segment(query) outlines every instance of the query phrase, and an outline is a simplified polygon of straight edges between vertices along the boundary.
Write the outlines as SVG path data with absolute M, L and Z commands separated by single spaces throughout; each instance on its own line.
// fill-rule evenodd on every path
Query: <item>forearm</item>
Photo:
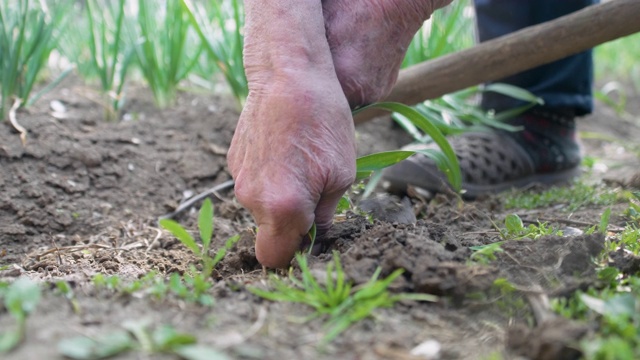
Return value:
M 326 38 L 324 21 L 321 0 L 246 0 L 245 66 L 248 74 L 260 74 L 268 72 L 306 71 L 310 66 L 318 70 L 334 72 L 329 48 Z

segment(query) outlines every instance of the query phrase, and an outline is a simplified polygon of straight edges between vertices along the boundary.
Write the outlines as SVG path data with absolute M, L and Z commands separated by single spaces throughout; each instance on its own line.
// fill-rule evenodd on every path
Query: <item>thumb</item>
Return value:
M 303 237 L 307 234 L 313 223 L 313 213 L 309 210 L 305 211 L 304 207 L 286 204 L 282 207 L 276 208 L 272 208 L 271 211 L 261 212 L 261 216 L 256 216 L 256 221 L 258 225 L 258 229 L 255 247 L 257 259 L 263 266 L 274 268 L 283 268 L 287 267 L 297 251 L 299 251 Z

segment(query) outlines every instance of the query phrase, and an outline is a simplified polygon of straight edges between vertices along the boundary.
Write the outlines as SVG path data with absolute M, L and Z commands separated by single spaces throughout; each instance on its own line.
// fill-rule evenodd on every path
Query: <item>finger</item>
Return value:
M 317 230 L 318 235 L 321 235 L 327 232 L 330 228 L 332 224 L 335 215 L 335 211 L 341 198 L 346 190 L 342 191 L 334 192 L 322 196 L 316 207 L 315 212 L 315 219 Z
M 296 198 L 289 201 L 285 200 L 274 204 L 269 204 L 268 209 L 261 209 L 254 212 L 258 228 L 256 243 L 256 256 L 258 260 L 262 265 L 273 268 L 283 268 L 287 267 L 297 251 L 299 250 L 302 239 L 307 234 L 313 223 L 314 219 L 312 208 L 306 202 Z

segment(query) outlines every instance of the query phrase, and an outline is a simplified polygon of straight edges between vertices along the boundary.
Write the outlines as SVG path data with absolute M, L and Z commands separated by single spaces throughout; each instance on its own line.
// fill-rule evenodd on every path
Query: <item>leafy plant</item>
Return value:
M 531 224 L 525 227 L 520 217 L 516 214 L 510 214 L 505 219 L 505 228 L 500 232 L 504 239 L 522 239 L 524 238 L 537 239 L 543 236 L 554 235 L 562 236 L 562 231 L 556 230 L 554 229 L 545 222 L 538 222 L 538 224 Z
M 501 247 L 503 241 L 479 246 L 475 246 L 469 247 L 473 252 L 470 258 L 471 261 L 486 265 L 493 261 L 497 260 L 496 253 L 505 251 Z
M 471 17 L 465 16 L 465 9 L 472 6 L 468 0 L 461 0 L 455 2 L 450 5 L 435 12 L 432 16 L 418 32 L 415 36 L 408 48 L 405 58 L 402 64 L 403 68 L 436 58 L 440 56 L 459 51 L 469 47 L 473 45 L 475 41 L 474 34 L 475 23 Z
M 434 296 L 423 294 L 401 294 L 393 295 L 389 293 L 388 286 L 402 273 L 401 269 L 395 271 L 385 279 L 378 280 L 381 269 L 377 269 L 371 278 L 367 283 L 355 287 L 346 278 L 338 253 L 334 252 L 333 261 L 327 264 L 326 277 L 323 285 L 314 277 L 308 265 L 306 257 L 300 254 L 296 254 L 296 260 L 300 268 L 302 279 L 300 280 L 293 275 L 293 269 L 290 270 L 288 280 L 282 279 L 274 275 L 269 278 L 274 290 L 265 290 L 254 287 L 247 288 L 249 291 L 268 300 L 299 303 L 305 304 L 315 309 L 314 317 L 327 316 L 326 326 L 327 330 L 323 341 L 328 343 L 353 324 L 367 317 L 377 308 L 393 306 L 397 301 L 406 299 L 426 301 L 436 301 Z
M 206 305 L 212 304 L 212 299 L 205 294 L 211 285 L 208 281 L 212 274 L 214 267 L 223 259 L 227 252 L 239 239 L 239 235 L 235 235 L 227 240 L 224 247 L 217 252 L 212 258 L 209 254 L 211 241 L 213 233 L 213 207 L 210 199 L 206 199 L 201 207 L 198 219 L 198 226 L 203 246 L 200 248 L 193 237 L 188 233 L 186 229 L 176 222 L 170 219 L 162 219 L 159 223 L 165 229 L 169 231 L 197 256 L 200 258 L 203 268 L 201 272 L 198 272 L 192 267 L 190 273 L 184 275 L 183 279 L 193 292 L 188 292 L 180 287 L 178 275 L 172 275 L 170 288 L 179 294 L 192 294 L 197 300 Z
M 195 34 L 191 34 L 189 18 L 182 5 L 180 0 L 166 0 L 163 8 L 161 2 L 138 0 L 138 7 L 137 28 L 130 33 L 135 34 L 135 42 L 140 44 L 135 48 L 137 62 L 144 77 L 152 91 L 157 104 L 161 107 L 166 107 L 174 102 L 179 82 L 186 78 L 197 62 L 203 48 L 199 42 L 194 42 Z
M 209 252 L 213 233 L 213 206 L 210 199 L 205 199 L 199 213 L 198 222 L 199 233 L 203 245 L 201 250 L 193 237 L 189 234 L 185 228 L 173 220 L 169 219 L 163 219 L 159 220 L 160 226 L 172 233 L 179 241 L 193 252 L 197 256 L 201 259 L 203 266 L 202 272 L 207 278 L 211 276 L 214 266 L 225 257 L 227 251 L 239 240 L 239 235 L 236 235 L 227 240 L 225 247 L 219 250 L 214 257 L 209 256 Z
M 20 278 L 0 291 L 0 297 L 4 298 L 4 306 L 8 313 L 17 321 L 17 327 L 14 329 L 4 330 L 0 334 L 0 353 L 5 353 L 10 351 L 19 345 L 25 336 L 26 332 L 26 325 L 27 317 L 36 309 L 41 297 L 41 291 L 39 286 L 32 281 L 26 278 Z
M 31 105 L 45 92 L 60 81 L 68 72 L 64 72 L 47 87 L 32 96 L 31 93 L 41 71 L 45 68 L 50 54 L 57 44 L 60 34 L 64 29 L 69 4 L 61 4 L 51 7 L 47 13 L 41 3 L 32 2 L 28 0 L 15 1 L 9 0 L 1 0 L 0 5 L 0 89 L 0 118 L 4 119 L 13 101 L 14 107 Z
M 244 24 L 243 6 L 241 0 L 211 0 L 205 3 L 188 0 L 181 0 L 183 6 L 191 23 L 201 40 L 208 56 L 209 60 L 215 63 L 225 78 L 240 108 L 244 105 L 248 92 L 247 80 L 245 75 L 242 55 L 244 42 L 242 31 Z
M 396 151 L 373 154 L 357 159 L 356 163 L 357 167 L 357 179 L 362 179 L 370 176 L 373 172 L 394 164 L 406 158 L 415 153 L 420 153 L 434 160 L 437 166 L 447 177 L 455 192 L 459 192 L 461 188 L 462 177 L 460 171 L 459 162 L 453 150 L 448 142 L 439 129 L 435 126 L 425 117 L 412 108 L 402 104 L 396 103 L 384 102 L 370 105 L 354 111 L 355 114 L 370 108 L 379 108 L 398 113 L 402 115 L 406 118 L 416 127 L 431 137 L 436 144 L 440 147 L 441 151 L 431 149 L 415 151 Z
M 76 65 L 81 75 L 86 79 L 98 79 L 101 91 L 104 95 L 104 107 L 107 120 L 113 120 L 118 118 L 120 110 L 124 104 L 125 100 L 124 88 L 130 67 L 135 57 L 135 45 L 129 41 L 124 32 L 128 25 L 132 20 L 127 17 L 125 9 L 125 0 L 110 1 L 106 0 L 88 0 L 81 10 L 76 10 L 75 14 L 80 20 L 70 25 L 70 30 L 64 33 L 61 43 L 61 49 Z
M 609 282 L 608 286 L 600 290 L 590 288 L 586 293 L 578 292 L 568 299 L 557 299 L 552 302 L 553 308 L 563 316 L 574 319 L 589 320 L 597 322 L 599 326 L 599 331 L 587 337 L 580 345 L 586 359 L 634 359 L 640 357 L 640 277 L 618 278 L 612 268 L 606 268 L 600 271 L 606 271 L 618 280 Z
M 71 307 L 75 314 L 80 314 L 81 310 L 79 303 L 72 288 L 68 282 L 64 281 L 57 281 L 55 284 L 58 291 L 68 300 Z
M 415 106 L 416 110 L 425 117 L 446 136 L 459 134 L 470 131 L 486 131 L 491 128 L 495 128 L 510 131 L 517 131 L 521 129 L 504 122 L 536 105 L 542 104 L 542 99 L 523 89 L 508 84 L 496 83 L 480 87 L 474 87 L 450 94 L 434 100 L 428 100 Z M 476 98 L 484 92 L 496 92 L 522 101 L 524 105 L 497 113 L 491 110 L 485 110 L 478 107 Z M 392 118 L 418 142 L 423 143 L 433 141 L 428 133 L 423 133 L 417 128 L 402 114 L 394 113 Z
M 177 355 L 184 359 L 191 360 L 209 359 L 216 360 L 225 360 L 230 358 L 221 352 L 209 347 L 198 345 L 196 337 L 190 334 L 180 333 L 170 326 L 164 325 L 149 331 L 149 324 L 144 321 L 129 321 L 122 325 L 124 329 L 112 332 L 97 338 L 78 337 L 62 340 L 58 345 L 58 351 L 66 357 L 79 360 L 92 359 L 103 359 L 125 353 L 132 350 L 141 351 L 147 354 L 172 354 Z

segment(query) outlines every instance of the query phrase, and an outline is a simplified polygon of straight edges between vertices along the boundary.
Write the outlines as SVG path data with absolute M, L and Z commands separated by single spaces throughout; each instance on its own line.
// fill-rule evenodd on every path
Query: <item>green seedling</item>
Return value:
M 499 278 L 494 281 L 492 288 L 497 293 L 498 297 L 494 300 L 496 305 L 507 317 L 518 317 L 516 318 L 530 317 L 529 310 L 529 306 L 524 297 L 512 283 L 507 278 Z M 532 322 L 531 319 L 527 319 Z
M 104 99 L 105 116 L 107 120 L 118 120 L 120 110 L 125 102 L 124 88 L 130 67 L 135 57 L 135 45 L 128 41 L 124 33 L 126 26 L 125 22 L 132 22 L 125 14 L 125 0 L 110 1 L 102 0 L 88 0 L 83 8 L 84 12 L 77 11 L 78 21 L 63 35 L 62 50 L 77 66 L 80 73 L 85 79 L 98 79 Z
M 624 214 L 629 217 L 631 221 L 637 224 L 640 224 L 640 192 L 632 192 L 629 198 L 629 206 L 627 210 L 626 210 Z
M 59 281 L 55 283 L 55 284 L 58 291 L 66 298 L 75 314 L 81 314 L 81 308 L 69 283 L 65 281 Z
M 189 0 L 181 0 L 182 5 L 189 17 L 190 22 L 200 38 L 210 61 L 216 64 L 224 77 L 241 109 L 248 95 L 248 87 L 242 58 L 244 41 L 242 31 L 244 24 L 243 6 L 241 0 L 212 0 L 201 2 L 196 2 Z
M 22 341 L 26 334 L 26 327 L 27 317 L 36 309 L 41 297 L 41 291 L 39 286 L 32 281 L 26 278 L 20 278 L 1 291 L 0 294 L 4 300 L 4 307 L 9 314 L 14 318 L 17 324 L 16 328 L 7 330 L 5 328 L 0 334 L 0 353 L 6 353 L 17 347 Z
M 93 276 L 92 281 L 95 287 L 100 288 L 105 288 L 111 290 L 120 290 L 121 279 L 116 275 L 112 276 L 106 276 L 103 274 L 99 273 Z
M 227 252 L 239 239 L 239 234 L 228 239 L 224 247 L 217 252 L 214 257 L 209 256 L 210 245 L 213 233 L 213 206 L 210 199 L 206 199 L 201 207 L 198 220 L 198 226 L 200 233 L 200 237 L 203 245 L 201 250 L 193 237 L 188 233 L 186 229 L 176 222 L 170 219 L 163 219 L 159 221 L 160 226 L 172 233 L 178 240 L 200 258 L 203 266 L 202 272 L 206 279 L 210 277 L 216 264 L 223 259 Z
M 129 29 L 130 35 L 135 37 L 133 43 L 140 44 L 135 47 L 136 60 L 143 75 L 154 95 L 157 105 L 161 107 L 166 107 L 174 103 L 179 83 L 186 78 L 197 63 L 203 49 L 201 43 L 196 41 L 196 37 L 190 26 L 189 16 L 182 5 L 180 0 L 167 0 L 162 8 L 162 2 L 138 0 L 138 10 L 137 25 L 135 30 Z
M 601 255 L 596 258 L 596 263 L 603 265 L 598 271 L 598 281 L 584 292 L 579 291 L 567 298 L 553 299 L 551 304 L 554 311 L 567 318 L 594 323 L 598 324 L 597 331 L 590 334 L 579 344 L 585 359 L 635 359 L 640 357 L 640 273 L 625 273 L 614 267 L 607 266 L 610 252 L 617 251 L 622 248 L 636 256 L 640 250 L 639 240 L 640 232 L 635 225 L 627 224 L 622 232 L 609 234 L 606 246 Z M 603 212 L 599 228 L 603 232 L 608 224 L 609 209 Z
M 230 358 L 223 353 L 211 348 L 197 344 L 197 338 L 190 334 L 180 333 L 170 326 L 164 325 L 149 331 L 149 322 L 141 321 L 131 321 L 123 324 L 121 329 L 97 338 L 77 337 L 63 340 L 58 345 L 58 351 L 63 355 L 69 358 L 78 360 L 99 359 L 104 359 L 132 351 L 142 352 L 147 355 L 168 354 L 178 355 L 181 359 L 192 360 L 210 359 L 215 360 L 226 360 Z
M 420 153 L 434 160 L 437 166 L 446 176 L 455 192 L 460 192 L 462 179 L 458 160 L 454 152 L 449 143 L 438 128 L 432 124 L 429 120 L 414 109 L 403 104 L 386 102 L 370 105 L 354 111 L 354 115 L 369 108 L 378 108 L 401 114 L 409 120 L 412 124 L 431 137 L 436 144 L 440 147 L 441 151 L 437 151 L 433 149 L 414 151 L 396 151 L 386 152 L 364 156 L 356 160 L 357 170 L 357 179 L 363 179 L 370 176 L 375 172 L 392 165 L 402 160 L 415 153 Z
M 268 300 L 299 303 L 305 304 L 313 308 L 315 312 L 312 317 L 328 317 L 325 324 L 327 329 L 323 342 L 329 342 L 355 323 L 369 316 L 376 308 L 391 307 L 399 300 L 409 300 L 436 301 L 434 296 L 423 294 L 402 294 L 394 295 L 390 294 L 388 288 L 391 282 L 401 275 L 402 270 L 397 270 L 384 279 L 379 280 L 380 270 L 379 268 L 367 283 L 354 287 L 351 282 L 347 280 L 338 253 L 334 252 L 333 261 L 327 264 L 325 281 L 322 283 L 312 275 L 305 256 L 297 254 L 296 259 L 301 271 L 302 280 L 295 277 L 291 269 L 288 279 L 282 279 L 274 275 L 269 278 L 273 290 L 265 290 L 254 287 L 247 288 L 249 291 Z
M 502 237 L 509 240 L 529 238 L 534 240 L 544 236 L 553 235 L 562 236 L 562 231 L 554 229 L 545 222 L 538 222 L 538 224 L 531 224 L 525 227 L 520 217 L 516 214 L 510 214 L 505 219 L 505 228 L 500 230 Z
M 201 259 L 202 267 L 202 271 L 198 272 L 194 267 L 191 267 L 190 272 L 183 276 L 184 284 L 179 284 L 180 280 L 178 275 L 172 275 L 170 283 L 170 289 L 179 296 L 189 299 L 194 299 L 204 305 L 212 305 L 213 299 L 205 293 L 211 286 L 209 280 L 212 274 L 214 267 L 223 259 L 226 254 L 235 244 L 240 239 L 239 235 L 235 235 L 227 240 L 224 247 L 217 252 L 212 258 L 209 254 L 211 241 L 213 233 L 213 206 L 210 199 L 206 199 L 201 207 L 198 220 L 198 226 L 203 246 L 200 248 L 193 237 L 178 223 L 170 219 L 164 219 L 160 220 L 160 226 L 169 231 L 197 256 Z M 191 290 L 190 292 L 186 292 L 182 285 Z
M 493 243 L 487 245 L 475 246 L 470 247 L 471 250 L 474 251 L 470 258 L 471 261 L 481 264 L 486 265 L 496 260 L 497 258 L 496 254 L 505 251 L 500 247 L 503 243 L 502 241 Z
M 4 120 L 10 108 L 26 107 L 31 105 L 41 96 L 48 91 L 66 76 L 70 71 L 65 71 L 49 85 L 32 96 L 32 91 L 42 71 L 46 66 L 50 54 L 57 45 L 59 34 L 63 32 L 68 11 L 70 4 L 66 3 L 51 7 L 46 12 L 42 4 L 35 1 L 24 0 L 20 1 L 6 0 L 0 0 L 0 119 Z M 20 126 L 15 118 L 11 118 L 12 125 L 19 131 L 24 143 L 26 135 L 26 130 Z
M 613 205 L 621 200 L 617 193 L 612 189 L 606 187 L 589 185 L 580 180 L 570 186 L 564 187 L 554 187 L 541 192 L 537 191 L 519 191 L 510 193 L 505 196 L 505 208 L 533 209 L 551 206 L 561 204 L 565 205 L 566 211 L 574 211 L 585 206 L 593 205 L 606 206 Z

